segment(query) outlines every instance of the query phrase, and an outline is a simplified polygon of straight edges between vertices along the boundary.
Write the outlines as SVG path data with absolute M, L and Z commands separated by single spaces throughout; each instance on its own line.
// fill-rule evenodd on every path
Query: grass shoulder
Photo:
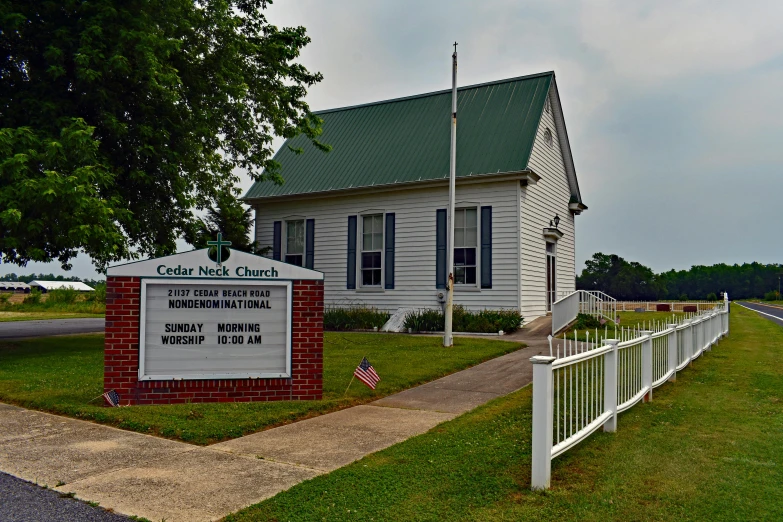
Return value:
M 386 449 L 324 476 L 319 476 L 226 518 L 224 522 L 245 522 L 263 520 L 483 520 L 651 520 L 679 518 L 697 520 L 783 520 L 783 429 L 783 367 L 778 363 L 783 343 L 783 328 L 737 306 L 732 309 L 730 335 L 677 376 L 677 380 L 655 390 L 653 402 L 641 404 L 620 415 L 617 433 L 598 432 L 553 462 L 552 489 L 544 493 L 530 492 L 531 432 L 531 387 L 494 401 L 422 435 Z
M 0 311 L 0 322 L 13 322 L 20 321 L 45 320 L 79 318 L 104 318 L 104 313 L 91 313 L 87 312 L 83 313 L 73 312 L 54 312 L 50 311 L 30 312 Z
M 205 403 L 107 408 L 102 406 L 103 376 L 103 335 L 48 338 L 0 343 L 0 401 L 103 423 L 130 430 L 153 434 L 197 444 L 208 444 L 241 436 L 253 432 L 373 400 L 449 374 L 520 348 L 521 344 L 496 340 L 457 338 L 453 348 L 441 347 L 441 338 L 387 334 L 326 333 L 324 337 L 324 398 L 320 401 L 292 401 L 241 403 Z M 376 390 L 371 390 L 355 380 L 346 393 L 355 368 L 366 355 L 382 378 Z
M 783 306 L 783 300 L 770 300 L 752 299 L 748 299 L 747 302 L 758 303 L 756 304 L 775 306 L 779 307 Z

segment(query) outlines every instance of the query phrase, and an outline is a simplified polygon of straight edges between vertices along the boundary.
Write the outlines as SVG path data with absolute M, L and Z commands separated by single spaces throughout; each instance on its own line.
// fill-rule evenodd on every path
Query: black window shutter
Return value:
M 347 259 L 347 289 L 356 289 L 356 256 L 357 222 L 357 216 L 348 216 L 348 236 Z
M 314 265 L 314 219 L 306 219 L 305 244 L 305 268 L 313 269 Z
M 385 230 L 385 289 L 394 289 L 394 269 L 395 247 L 395 213 L 386 213 Z
M 492 206 L 481 206 L 481 288 L 492 288 Z
M 282 221 L 275 221 L 273 224 L 273 259 L 280 261 L 281 259 L 281 235 Z
M 438 209 L 436 212 L 436 288 L 445 288 L 447 275 L 446 273 L 447 255 L 447 214 L 446 209 Z

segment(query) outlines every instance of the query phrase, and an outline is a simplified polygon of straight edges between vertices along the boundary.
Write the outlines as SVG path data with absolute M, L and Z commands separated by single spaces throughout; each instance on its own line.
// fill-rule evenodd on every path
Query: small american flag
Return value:
M 369 387 L 374 390 L 377 384 L 381 379 L 365 356 L 354 372 L 354 376 L 364 383 Z
M 120 400 L 118 393 L 114 390 L 111 390 L 103 394 L 105 400 L 110 406 L 115 407 L 119 406 Z

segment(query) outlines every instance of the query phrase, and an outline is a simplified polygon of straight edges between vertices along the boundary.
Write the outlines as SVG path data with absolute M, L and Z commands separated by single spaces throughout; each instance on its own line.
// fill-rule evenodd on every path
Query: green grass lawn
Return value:
M 82 313 L 60 312 L 26 312 L 0 311 L 0 322 L 13 322 L 18 321 L 41 320 L 76 318 L 100 318 L 104 317 L 104 313 Z
M 604 326 L 597 329 L 598 336 L 602 338 L 615 338 L 615 326 L 618 330 L 618 339 L 620 338 L 619 333 L 620 328 L 632 329 L 637 328 L 641 329 L 649 327 L 651 323 L 670 323 L 673 319 L 679 319 L 686 315 L 678 312 L 625 312 L 621 311 L 616 314 L 620 316 L 620 324 L 616 326 L 614 321 L 608 321 Z M 574 335 L 574 328 L 570 327 L 556 337 L 563 338 L 573 339 Z M 587 337 L 584 329 L 577 329 L 577 340 L 584 341 Z M 595 340 L 596 328 L 589 329 L 589 338 Z
M 616 434 L 598 432 L 553 462 L 552 489 L 546 492 L 530 492 L 531 387 L 492 402 L 420 436 L 371 455 L 348 466 L 300 484 L 264 502 L 227 517 L 226 522 L 322 520 L 624 520 L 783 520 L 783 352 L 783 328 L 742 307 L 732 307 L 730 335 L 679 375 L 677 381 L 656 389 L 652 403 L 638 405 L 620 416 Z
M 207 444 L 240 436 L 263 429 L 372 400 L 457 371 L 519 348 L 521 344 L 487 339 L 456 338 L 454 348 L 443 348 L 439 337 L 380 334 L 326 333 L 324 348 L 324 399 L 320 401 L 281 401 L 275 402 L 188 404 L 107 408 L 102 406 L 103 378 L 103 335 L 60 337 L 21 341 L 0 341 L 0 401 L 100 422 L 131 430 L 154 434 L 197 444 Z M 383 379 L 374 392 L 358 381 L 353 381 L 346 397 L 345 392 L 355 368 L 366 355 Z
M 768 301 L 757 299 L 749 299 L 745 301 L 761 304 L 765 304 L 775 306 L 783 306 L 783 300 L 778 300 Z

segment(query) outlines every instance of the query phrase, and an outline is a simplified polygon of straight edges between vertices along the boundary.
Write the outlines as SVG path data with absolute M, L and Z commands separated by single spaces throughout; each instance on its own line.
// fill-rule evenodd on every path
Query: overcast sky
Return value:
M 517 0 L 447 1 L 352 1 L 278 0 L 267 12 L 270 22 L 279 26 L 305 25 L 312 40 L 300 59 L 309 69 L 323 72 L 324 81 L 312 89 L 307 98 L 313 111 L 450 88 L 452 42 L 459 41 L 459 85 L 466 85 L 552 70 L 556 75 L 583 200 L 589 209 L 577 218 L 577 268 L 595 252 L 615 253 L 660 271 L 714 263 L 783 262 L 783 29 L 783 1 L 564 1 L 526 2 Z M 0 273 L 61 272 L 56 264 L 31 264 L 25 268 L 0 266 Z M 79 257 L 71 273 L 81 277 L 96 277 L 89 260 Z

